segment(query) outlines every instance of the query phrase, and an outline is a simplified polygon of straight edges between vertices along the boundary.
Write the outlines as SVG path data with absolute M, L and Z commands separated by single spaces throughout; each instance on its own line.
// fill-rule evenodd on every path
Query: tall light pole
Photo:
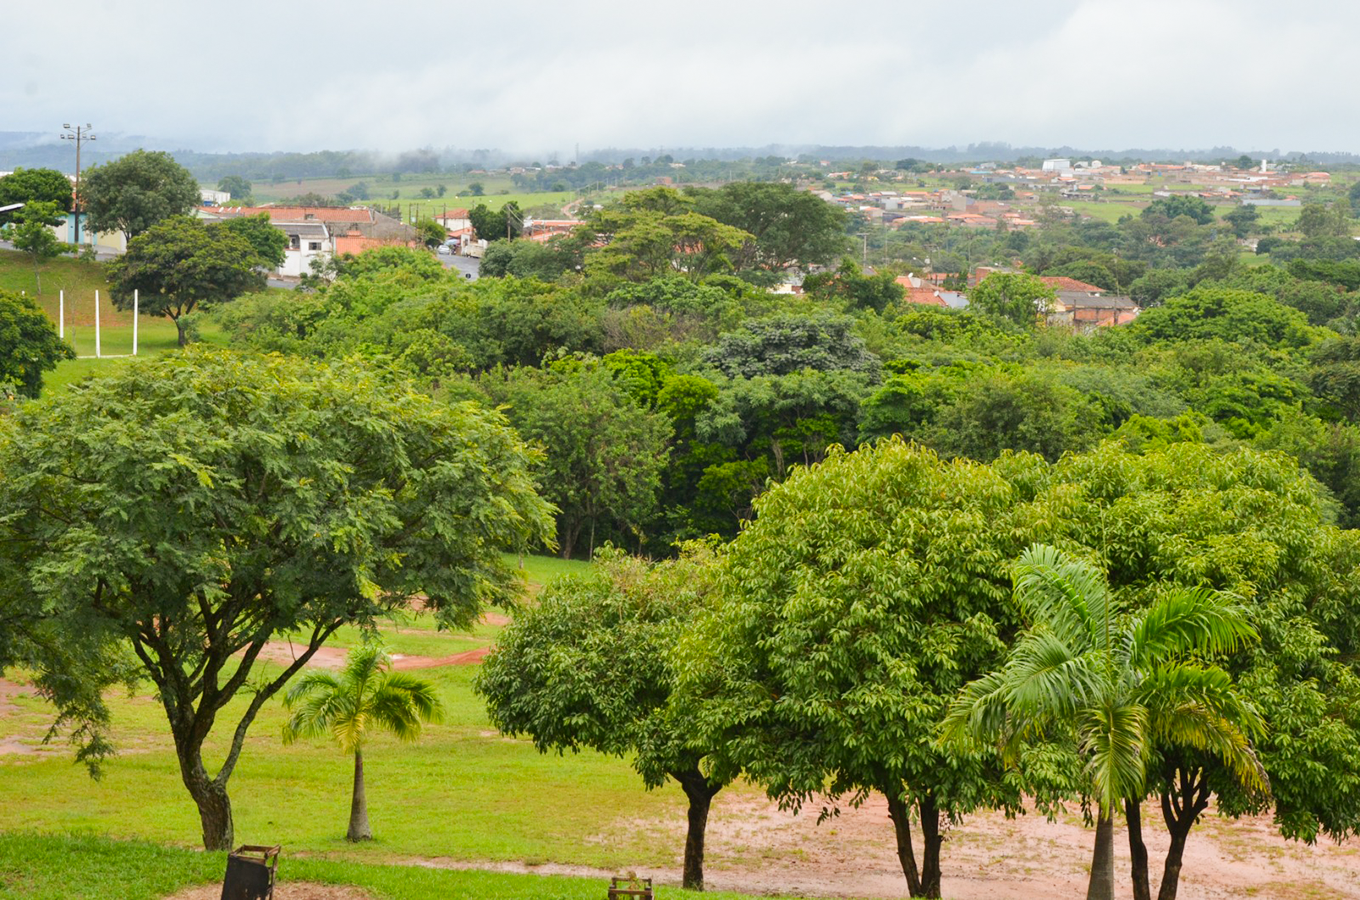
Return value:
M 76 147 L 76 174 L 75 189 L 73 197 L 73 210 L 75 222 L 75 244 L 79 249 L 80 239 L 80 183 L 81 161 L 81 144 L 85 141 L 92 141 L 97 138 L 91 131 L 92 125 L 87 123 L 82 126 L 78 124 L 73 130 L 69 123 L 62 126 L 65 130 L 59 137 L 64 140 L 74 140 Z

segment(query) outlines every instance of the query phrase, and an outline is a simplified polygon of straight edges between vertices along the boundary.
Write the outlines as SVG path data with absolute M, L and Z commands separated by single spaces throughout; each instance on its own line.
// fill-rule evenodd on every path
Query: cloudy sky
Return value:
M 485 2 L 202 0 L 6 0 L 0 4 L 0 131 L 55 131 L 64 121 L 92 121 L 98 130 L 151 136 L 171 147 L 217 150 L 492 148 L 533 153 L 580 149 L 754 146 L 785 144 L 948 146 L 983 141 L 1099 149 L 1150 147 L 1360 151 L 1353 36 L 1360 31 L 1360 4 L 1350 0 L 1024 0 L 997 2 L 690 0 L 684 3 L 608 0 Z

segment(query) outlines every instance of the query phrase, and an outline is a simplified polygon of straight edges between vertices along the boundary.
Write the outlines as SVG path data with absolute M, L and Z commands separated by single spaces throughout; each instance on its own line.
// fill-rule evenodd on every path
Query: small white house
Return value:
M 332 256 L 332 242 L 328 228 L 324 223 L 315 221 L 283 222 L 274 223 L 276 227 L 288 236 L 289 242 L 285 250 L 285 261 L 276 271 L 280 275 L 286 277 L 297 277 L 311 273 L 313 260 Z
M 206 206 L 220 206 L 228 203 L 231 199 L 230 193 L 216 190 L 206 189 L 200 189 L 200 196 L 202 204 Z

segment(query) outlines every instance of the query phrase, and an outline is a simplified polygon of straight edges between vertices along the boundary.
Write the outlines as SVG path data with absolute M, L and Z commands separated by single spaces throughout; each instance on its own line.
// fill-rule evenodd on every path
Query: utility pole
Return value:
M 88 123 L 82 126 L 78 124 L 73 131 L 70 123 L 62 126 L 65 130 L 59 137 L 64 140 L 74 140 L 76 147 L 76 172 L 75 189 L 73 197 L 73 211 L 75 223 L 75 244 L 79 249 L 80 239 L 80 183 L 81 161 L 81 144 L 85 141 L 93 141 L 97 136 L 91 133 L 92 125 Z

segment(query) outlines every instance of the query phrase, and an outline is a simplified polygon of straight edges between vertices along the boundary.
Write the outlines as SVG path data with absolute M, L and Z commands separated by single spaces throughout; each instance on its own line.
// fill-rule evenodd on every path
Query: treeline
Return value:
M 649 190 L 599 214 L 577 235 L 548 242 L 496 242 L 483 268 L 504 276 L 464 284 L 423 254 L 383 250 L 346 263 L 338 280 L 304 297 L 260 297 L 225 310 L 222 321 L 240 346 L 325 357 L 358 354 L 386 359 L 442 395 L 505 405 L 516 428 L 544 447 L 543 490 L 558 507 L 558 549 L 583 556 L 606 541 L 661 555 L 681 539 L 734 534 L 767 484 L 824 458 L 829 446 L 853 447 L 897 433 L 952 457 L 989 461 L 1006 451 L 1029 451 L 1052 461 L 1112 438 L 1137 451 L 1182 442 L 1285 451 L 1324 485 L 1335 520 L 1349 526 L 1360 519 L 1360 339 L 1351 336 L 1360 263 L 1317 259 L 1249 268 L 1138 270 L 1121 257 L 1107 257 L 1131 283 L 1170 271 L 1178 280 L 1135 323 L 1087 335 L 1041 325 L 1040 318 L 907 305 L 889 274 L 866 275 L 850 261 L 807 280 L 805 294 L 772 293 L 766 287 L 789 260 L 832 262 L 844 243 L 834 208 L 815 200 L 821 220 L 784 216 L 788 204 L 807 196 L 776 185 L 730 186 L 720 191 Z M 1063 225 L 1033 241 L 1037 252 L 1091 226 Z M 1094 266 L 1103 260 L 1082 243 L 1060 250 Z M 1071 263 L 1042 269 L 1091 274 Z M 742 192 L 765 191 L 764 207 Z

